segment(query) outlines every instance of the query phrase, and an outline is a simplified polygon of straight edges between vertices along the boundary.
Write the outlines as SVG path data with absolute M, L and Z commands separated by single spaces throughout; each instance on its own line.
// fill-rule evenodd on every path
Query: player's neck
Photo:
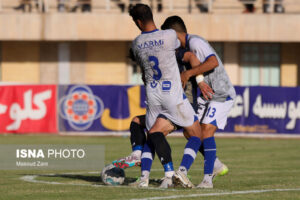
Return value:
M 184 33 L 177 33 L 178 39 L 180 40 L 181 46 L 181 47 L 185 48 L 186 46 L 186 35 L 188 34 Z
M 156 25 L 152 22 L 150 22 L 146 24 L 142 27 L 142 32 L 149 32 L 153 31 L 157 29 Z

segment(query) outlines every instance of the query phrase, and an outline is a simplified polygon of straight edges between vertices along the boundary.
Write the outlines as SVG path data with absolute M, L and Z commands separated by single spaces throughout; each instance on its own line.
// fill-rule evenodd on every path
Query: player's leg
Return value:
M 228 172 L 228 167 L 223 163 L 222 163 L 220 159 L 216 156 L 215 162 L 214 164 L 213 175 L 214 177 L 218 176 L 222 176 L 227 174 Z M 204 158 L 204 150 L 203 143 L 201 143 L 201 145 L 199 149 L 199 151 L 202 155 Z M 188 134 L 184 129 L 183 133 L 186 139 L 189 139 L 190 136 Z M 201 131 L 204 132 L 205 132 L 205 128 L 201 126 Z
M 144 131 L 145 127 L 145 115 L 140 115 L 142 116 L 135 116 L 132 120 L 130 126 L 130 140 L 132 148 L 132 152 L 129 156 L 113 161 L 112 163 L 116 166 L 120 168 L 126 168 L 135 166 L 139 166 L 141 162 L 141 156 L 143 147 L 146 141 L 146 136 Z
M 205 162 L 204 163 L 204 177 L 202 182 L 197 186 L 200 188 L 213 188 L 213 184 L 212 181 L 214 177 L 218 174 L 227 174 L 228 170 L 227 166 L 222 163 L 217 159 L 216 154 L 216 145 L 214 135 L 217 129 L 224 129 L 227 121 L 227 116 L 233 104 L 232 98 L 230 101 L 220 102 L 213 102 L 215 101 L 210 102 L 207 112 L 206 112 L 201 126 L 203 131 L 203 136 L 204 158 Z
M 216 145 L 214 137 L 214 133 L 217 129 L 217 127 L 211 124 L 204 124 L 202 125 L 201 125 L 203 132 L 203 138 L 204 158 L 204 176 L 203 180 L 198 186 L 198 187 L 203 188 L 212 188 L 213 186 L 212 182 L 213 178 L 213 173 L 214 165 L 216 158 Z
M 160 187 L 163 188 L 167 188 L 173 185 L 172 181 L 172 177 L 174 173 L 174 170 L 171 155 L 171 149 L 165 137 L 168 133 L 174 130 L 174 125 L 168 120 L 162 117 L 158 117 L 153 126 L 149 131 L 147 139 L 143 149 L 141 163 L 141 177 L 135 182 L 129 185 L 140 187 L 148 187 L 149 180 L 151 168 L 154 157 L 155 152 L 156 152 L 164 168 L 165 172 L 165 176 L 163 181 Z
M 200 141 L 201 133 L 201 128 L 198 122 L 198 120 L 195 120 L 194 124 L 192 126 L 186 127 L 184 128 L 188 137 L 188 141 L 186 145 L 184 150 L 184 154 L 179 168 L 176 172 L 173 179 L 176 185 L 180 184 L 181 186 L 190 188 L 194 187 L 192 183 L 188 178 L 187 175 L 188 171 L 193 163 L 201 144 L 201 139 Z
M 205 115 L 208 110 L 209 104 L 209 102 L 200 97 L 198 97 L 197 100 L 197 110 L 196 112 L 200 122 L 200 125 L 203 120 L 204 120 Z M 227 166 L 220 161 L 218 157 L 217 156 L 215 160 L 213 172 L 214 176 L 221 176 L 227 174 L 228 170 Z M 200 147 L 199 151 L 203 156 L 204 158 L 204 151 L 203 142 L 202 145 Z M 205 134 L 205 130 L 206 128 L 201 126 L 203 133 L 204 134 Z
M 175 124 L 179 126 L 184 128 L 187 132 L 189 136 L 188 142 L 185 147 L 180 168 L 175 174 L 173 180 L 176 185 L 180 185 L 184 187 L 191 187 L 194 185 L 188 180 L 187 173 L 194 160 L 196 156 L 201 143 L 200 136 L 201 138 L 201 128 L 199 124 L 198 119 L 193 108 L 189 102 L 185 97 L 182 102 L 176 105 L 175 109 L 171 110 L 171 109 L 168 110 L 167 117 Z
M 203 148 L 205 144 L 205 149 L 210 149 L 215 147 L 216 149 L 216 145 L 214 135 L 217 129 L 217 127 L 211 124 L 201 124 L 201 127 L 203 131 L 204 138 L 202 146 Z M 209 151 L 205 154 L 208 156 L 216 157 L 213 159 L 215 159 L 213 167 L 213 177 L 220 176 L 222 176 L 228 173 L 228 168 L 225 164 L 221 162 L 217 156 L 218 155 L 214 155 L 214 152 L 214 151 L 209 152 Z M 207 166 L 206 167 L 209 171 L 212 164 L 211 163 Z M 210 155 L 210 153 L 213 154 L 213 155 Z
M 130 186 L 141 187 L 148 187 L 149 182 L 149 178 L 152 164 L 155 154 L 155 150 L 153 145 L 151 141 L 148 139 L 144 145 L 142 154 L 141 159 L 141 177 L 135 182 L 130 184 Z
M 174 169 L 171 154 L 171 148 L 165 137 L 167 134 L 174 130 L 174 126 L 165 116 L 161 115 L 159 115 L 156 121 L 152 127 L 149 131 L 148 138 L 153 145 L 156 152 L 162 165 L 163 165 L 165 174 L 164 180 L 160 186 L 162 188 L 167 188 L 173 185 L 172 181 L 172 177 L 174 174 Z
M 145 122 L 145 115 L 140 115 L 142 116 L 137 116 L 132 119 L 130 126 L 130 140 L 132 148 L 133 153 L 137 155 L 139 158 L 141 155 L 141 153 L 144 145 L 146 141 L 146 135 L 144 131 L 146 127 Z

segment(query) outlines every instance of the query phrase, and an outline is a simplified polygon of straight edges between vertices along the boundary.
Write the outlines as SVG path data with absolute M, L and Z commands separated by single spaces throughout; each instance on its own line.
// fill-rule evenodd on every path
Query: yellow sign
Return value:
M 129 111 L 129 116 L 128 118 L 120 119 L 112 118 L 110 115 L 110 111 L 109 109 L 105 109 L 100 119 L 103 126 L 107 129 L 117 131 L 124 131 L 129 129 L 130 123 L 133 117 L 134 117 L 138 115 L 142 115 L 146 114 L 146 109 L 140 107 L 140 99 L 141 94 L 140 90 L 140 86 L 135 86 L 130 88 L 129 88 L 127 92 L 128 93 Z

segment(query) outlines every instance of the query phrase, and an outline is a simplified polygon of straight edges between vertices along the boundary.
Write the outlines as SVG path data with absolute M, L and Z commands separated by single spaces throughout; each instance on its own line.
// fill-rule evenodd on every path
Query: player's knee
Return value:
M 203 137 L 206 138 L 214 136 L 214 134 L 217 129 L 217 127 L 211 124 L 202 124 L 201 126 L 203 134 Z
M 151 129 L 149 130 L 149 134 L 155 133 L 156 132 L 160 132 L 164 134 L 165 136 L 167 135 L 174 130 L 174 125 L 169 121 L 163 118 L 157 118 L 156 122 L 155 123 Z
M 184 129 L 183 134 L 186 139 L 189 139 L 190 137 L 186 130 L 185 131 Z
M 201 139 L 202 133 L 200 125 L 197 120 L 192 126 L 187 129 L 186 129 L 188 136 L 193 137 L 191 136 L 197 137 Z
M 140 120 L 138 116 L 136 116 L 132 119 L 131 123 L 132 122 L 139 124 L 140 124 Z
M 148 133 L 151 134 L 158 132 L 164 133 L 162 134 L 165 136 L 166 136 L 173 130 L 165 128 L 161 129 L 159 129 L 153 128 L 155 129 L 150 129 Z

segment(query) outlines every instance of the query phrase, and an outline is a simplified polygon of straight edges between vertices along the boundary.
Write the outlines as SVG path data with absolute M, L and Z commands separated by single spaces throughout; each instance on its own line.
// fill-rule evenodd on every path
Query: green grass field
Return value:
M 273 139 L 217 138 L 218 155 L 221 160 L 228 165 L 230 171 L 228 175 L 217 178 L 214 183 L 214 189 L 203 190 L 197 189 L 184 189 L 178 188 L 172 189 L 158 190 L 156 182 L 152 181 L 151 188 L 147 189 L 143 189 L 131 188 L 127 186 L 115 187 L 104 186 L 100 180 L 99 173 L 79 172 L 49 171 L 34 171 L 0 170 L 0 199 L 61 199 L 65 200 L 70 199 L 74 200 L 79 199 L 144 199 L 154 197 L 158 197 L 154 199 L 172 198 L 177 199 L 240 199 L 274 200 L 291 199 L 300 199 L 300 140 L 292 139 Z M 8 136 L 0 136 L 0 144 L 101 144 L 105 145 L 106 150 L 105 154 L 106 164 L 117 158 L 124 156 L 130 153 L 129 138 L 119 137 L 93 137 L 49 136 L 45 135 L 33 136 L 10 135 Z M 168 139 L 171 145 L 174 165 L 178 168 L 186 141 L 182 138 L 169 137 Z M 199 153 L 189 173 L 194 184 L 200 183 L 203 175 L 203 160 Z M 162 178 L 164 174 L 161 166 L 156 158 L 152 169 L 151 178 L 156 179 Z M 126 169 L 127 182 L 133 181 L 139 174 L 139 167 Z M 34 180 L 43 182 L 29 182 L 19 179 L 26 175 L 37 175 Z M 279 191 L 282 189 L 292 189 Z

